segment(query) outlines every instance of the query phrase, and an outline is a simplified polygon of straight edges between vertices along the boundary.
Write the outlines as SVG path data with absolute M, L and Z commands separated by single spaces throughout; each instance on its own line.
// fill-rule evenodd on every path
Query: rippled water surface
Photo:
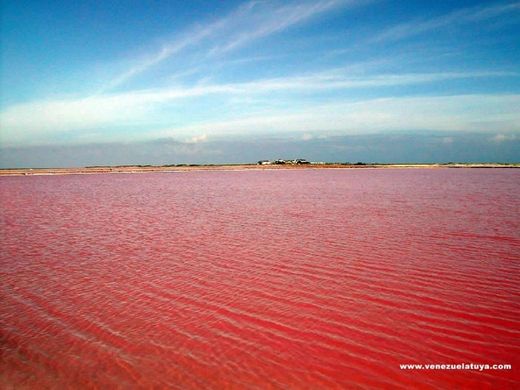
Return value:
M 466 387 L 519 388 L 520 325 L 520 169 L 339 170 L 254 171 L 10 177 L 0 177 L 1 225 L 0 272 L 1 357 L 0 382 L 4 387 L 29 388 L 168 386 L 174 388 L 455 388 Z M 401 363 L 466 363 L 513 364 L 513 371 L 400 371 Z

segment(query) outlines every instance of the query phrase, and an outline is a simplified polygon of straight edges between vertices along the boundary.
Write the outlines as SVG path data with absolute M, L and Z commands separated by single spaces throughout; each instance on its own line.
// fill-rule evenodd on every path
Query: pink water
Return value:
M 166 387 L 183 389 L 254 388 L 519 388 L 520 351 L 520 169 L 368 170 L 307 170 L 0 177 L 1 223 L 0 276 L 1 354 L 0 385 L 10 388 L 63 388 Z M 469 363 L 512 364 L 513 370 L 465 371 L 400 370 L 400 363 Z

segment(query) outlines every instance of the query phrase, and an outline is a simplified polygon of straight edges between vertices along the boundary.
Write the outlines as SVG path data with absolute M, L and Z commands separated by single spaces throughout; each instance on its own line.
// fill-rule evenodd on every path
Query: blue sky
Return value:
M 205 148 L 213 149 L 218 142 L 246 142 L 278 139 L 283 146 L 290 140 L 314 143 L 330 149 L 332 144 L 316 140 L 366 137 L 368 143 L 371 135 L 410 134 L 414 140 L 437 133 L 442 147 L 472 135 L 495 151 L 495 159 L 500 159 L 500 144 L 509 150 L 508 159 L 518 159 L 520 152 L 510 154 L 511 144 L 520 145 L 520 2 L 339 0 L 289 1 L 84 1 L 80 2 L 7 0 L 2 3 L 0 118 L 0 148 L 22 156 L 1 164 L 24 164 L 24 153 L 34 153 L 34 148 L 77 148 L 81 145 L 107 144 L 152 143 L 163 139 L 192 149 L 190 159 L 212 162 Z M 92 153 L 92 162 L 106 162 L 108 155 Z M 326 148 L 319 153 L 327 159 Z

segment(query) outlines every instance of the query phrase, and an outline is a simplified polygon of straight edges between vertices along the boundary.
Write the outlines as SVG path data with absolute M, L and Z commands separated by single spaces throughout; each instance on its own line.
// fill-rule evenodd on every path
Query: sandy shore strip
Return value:
M 510 164 L 498 164 L 484 163 L 474 164 L 470 163 L 466 164 L 383 164 L 335 164 L 306 164 L 302 165 L 292 164 L 269 165 L 247 164 L 213 165 L 187 165 L 165 166 L 107 166 L 60 168 L 22 168 L 0 169 L 0 176 L 15 176 L 48 175 L 86 174 L 127 173 L 173 172 L 211 171 L 230 171 L 253 170 L 277 170 L 314 169 L 411 169 L 424 168 L 428 169 L 459 168 L 520 168 L 520 163 Z

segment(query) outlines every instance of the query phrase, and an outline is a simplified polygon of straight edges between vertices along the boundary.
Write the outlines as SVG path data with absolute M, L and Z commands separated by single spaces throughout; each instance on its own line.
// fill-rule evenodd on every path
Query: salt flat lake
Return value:
M 520 385 L 520 169 L 346 169 L 227 171 L 171 173 L 0 177 L 1 225 L 0 274 L 1 385 L 28 388 L 160 387 L 209 389 L 228 388 L 451 388 L 469 387 L 516 388 Z M 512 371 L 405 371 L 399 364 L 466 363 L 512 364 Z

